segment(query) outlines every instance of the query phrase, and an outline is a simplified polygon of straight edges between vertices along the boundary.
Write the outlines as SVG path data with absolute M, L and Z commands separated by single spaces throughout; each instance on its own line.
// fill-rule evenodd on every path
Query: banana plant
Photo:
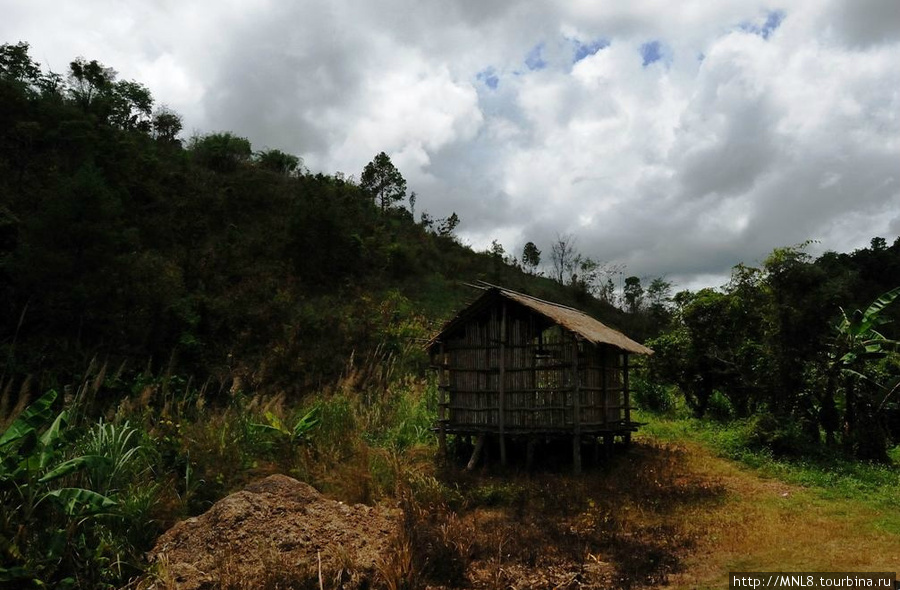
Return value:
M 877 360 L 900 351 L 900 341 L 888 338 L 878 330 L 891 321 L 882 314 L 884 310 L 900 296 L 900 286 L 881 295 L 864 310 L 858 309 L 849 314 L 841 308 L 841 318 L 835 326 L 835 335 L 832 345 L 832 357 L 827 398 L 833 404 L 837 378 L 839 374 L 844 376 L 844 414 L 845 444 L 849 444 L 852 439 L 860 430 L 876 432 L 880 429 L 877 417 L 891 398 L 900 390 L 897 383 L 882 383 L 871 370 L 866 361 Z M 864 395 L 864 388 L 856 388 L 861 383 L 867 384 L 870 391 L 879 392 L 880 401 Z M 868 415 L 864 423 L 856 424 L 864 410 Z M 875 456 L 886 456 L 880 448 L 881 442 Z
M 280 438 L 288 440 L 291 444 L 307 440 L 310 436 L 312 430 L 318 424 L 319 420 L 316 416 L 318 413 L 318 407 L 314 407 L 304 415 L 291 427 L 283 423 L 276 415 L 271 412 L 266 411 L 265 416 L 267 424 L 255 423 L 251 425 L 256 431 L 274 434 Z
M 849 315 L 841 308 L 842 317 L 836 326 L 838 350 L 843 353 L 837 360 L 844 368 L 850 369 L 860 360 L 879 357 L 900 347 L 900 342 L 886 338 L 876 328 L 891 321 L 887 318 L 881 315 L 883 310 L 900 296 L 900 286 L 883 294 L 864 310 L 855 310 Z
M 22 496 L 32 499 L 31 509 L 50 499 L 56 500 L 66 515 L 93 514 L 103 511 L 115 505 L 114 501 L 100 494 L 87 489 L 68 487 L 49 489 L 51 484 L 69 475 L 89 467 L 100 467 L 108 461 L 106 457 L 95 455 L 83 455 L 59 462 L 69 412 L 64 410 L 43 430 L 52 415 L 52 405 L 57 397 L 57 391 L 51 390 L 25 409 L 0 437 L 0 486 L 13 488 Z
M 42 531 L 47 531 L 45 562 L 57 561 L 65 550 L 66 539 L 81 521 L 107 513 L 116 506 L 116 502 L 100 493 L 84 488 L 61 485 L 67 477 L 87 468 L 100 468 L 108 459 L 97 455 L 82 455 L 64 460 L 68 414 L 65 410 L 53 417 L 53 404 L 57 398 L 56 391 L 51 390 L 27 407 L 0 436 L 0 582 L 7 582 L 33 576 L 40 565 L 27 562 L 22 547 Z M 62 526 L 49 531 L 45 522 L 38 522 L 37 513 L 44 514 L 45 509 L 62 517 Z

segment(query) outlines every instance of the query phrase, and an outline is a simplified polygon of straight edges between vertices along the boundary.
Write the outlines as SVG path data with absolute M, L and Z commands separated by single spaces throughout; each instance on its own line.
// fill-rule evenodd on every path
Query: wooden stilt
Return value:
M 446 389 L 449 385 L 449 379 L 446 378 L 445 369 L 447 363 L 442 342 L 439 347 L 439 357 L 440 361 L 439 378 L 439 404 L 438 408 L 439 430 L 439 452 L 442 458 L 446 460 L 448 456 L 446 437 L 446 426 L 447 393 Z
M 470 459 L 467 465 L 467 471 L 473 471 L 479 460 L 485 443 L 486 435 L 482 434 L 477 434 L 476 441 L 474 449 Z
M 578 362 L 579 350 L 579 343 L 575 334 L 572 334 L 571 342 L 572 350 L 572 382 L 573 392 L 572 396 L 573 402 L 573 426 L 574 432 L 572 441 L 573 447 L 573 471 L 576 475 L 580 474 L 582 469 L 581 452 L 581 400 L 579 366 Z
M 573 473 L 576 475 L 580 474 L 582 470 L 581 443 L 581 438 L 580 434 L 575 434 L 572 439 L 573 443 Z
M 604 439 L 604 451 L 605 459 L 607 460 L 611 459 L 613 452 L 614 435 L 611 433 L 605 433 L 603 437 Z
M 507 331 L 507 305 L 504 303 L 501 310 L 500 333 L 499 357 L 499 427 L 500 459 L 502 468 L 507 466 L 507 455 L 505 429 L 506 417 L 505 380 L 506 382 L 505 366 Z
M 531 471 L 533 465 L 534 459 L 535 449 L 537 441 L 534 437 L 529 437 L 526 444 L 526 470 Z

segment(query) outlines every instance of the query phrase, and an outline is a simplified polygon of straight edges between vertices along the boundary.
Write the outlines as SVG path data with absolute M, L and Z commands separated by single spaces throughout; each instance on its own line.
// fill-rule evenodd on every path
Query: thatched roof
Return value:
M 609 327 L 590 316 L 576 309 L 543 300 L 507 289 L 491 285 L 482 296 L 446 324 L 440 333 L 429 344 L 428 348 L 439 341 L 442 336 L 462 324 L 471 317 L 491 305 L 495 299 L 502 298 L 519 304 L 537 313 L 587 341 L 596 344 L 607 344 L 633 354 L 652 355 L 653 351 L 616 330 Z

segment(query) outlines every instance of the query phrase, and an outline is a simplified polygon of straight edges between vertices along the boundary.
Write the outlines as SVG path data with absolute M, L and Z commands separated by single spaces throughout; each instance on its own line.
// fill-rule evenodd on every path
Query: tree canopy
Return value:
M 385 152 L 380 152 L 371 162 L 366 165 L 360 178 L 360 187 L 372 196 L 380 206 L 383 213 L 394 204 L 404 199 L 406 195 L 406 181 Z

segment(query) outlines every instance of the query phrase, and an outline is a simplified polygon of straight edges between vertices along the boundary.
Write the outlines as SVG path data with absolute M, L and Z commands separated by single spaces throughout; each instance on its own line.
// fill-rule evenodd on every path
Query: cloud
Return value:
M 158 100 L 184 114 L 188 131 L 231 130 L 249 137 L 256 148 L 273 147 L 299 154 L 314 171 L 356 173 L 380 150 L 388 152 L 419 196 L 417 207 L 439 217 L 459 212 L 461 237 L 479 249 L 498 239 L 514 254 L 530 239 L 546 250 L 556 233 L 575 233 L 581 251 L 598 259 L 628 264 L 628 274 L 670 277 L 684 287 L 724 278 L 736 262 L 757 263 L 773 248 L 819 238 L 819 248 L 845 250 L 863 246 L 877 233 L 891 239 L 900 231 L 900 93 L 900 15 L 893 0 L 787 0 L 783 3 L 724 1 L 568 3 L 386 0 L 376 5 L 350 0 L 316 3 L 166 1 L 137 5 L 101 0 L 77 4 L 1 0 L 0 39 L 31 41 L 34 57 L 61 72 L 75 55 L 95 58 L 150 86 Z

